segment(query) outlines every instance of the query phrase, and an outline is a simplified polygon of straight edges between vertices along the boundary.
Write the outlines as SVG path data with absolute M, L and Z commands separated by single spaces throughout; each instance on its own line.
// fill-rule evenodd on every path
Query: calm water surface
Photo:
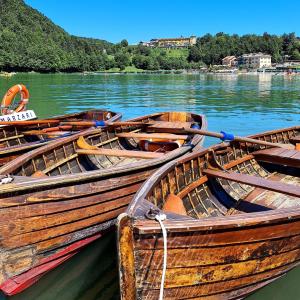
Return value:
M 256 75 L 107 75 L 55 74 L 51 75 L 31 74 L 18 74 L 10 79 L 0 78 L 0 96 L 4 95 L 7 89 L 17 83 L 24 83 L 28 88 L 31 94 L 29 107 L 34 109 L 37 115 L 41 118 L 95 108 L 104 108 L 123 113 L 123 119 L 130 118 L 155 112 L 172 110 L 181 111 L 187 111 L 206 114 L 208 121 L 209 130 L 216 131 L 224 130 L 239 135 L 245 135 L 277 128 L 298 125 L 300 120 L 300 76 L 293 76 L 262 74 Z M 53 299 L 55 294 L 55 299 L 102 299 L 96 286 L 108 284 L 102 282 L 97 276 L 97 269 L 85 273 L 80 267 L 77 273 L 76 266 L 90 256 L 88 251 L 70 261 L 70 271 L 66 271 L 66 267 L 62 267 L 63 271 L 54 271 L 49 273 L 46 278 L 16 299 Z M 300 275 L 300 269 L 295 269 L 286 276 L 253 295 L 248 299 L 300 299 L 300 288 L 297 279 Z M 56 292 L 65 288 L 57 283 L 61 277 L 66 280 L 74 272 L 78 274 L 72 277 L 72 293 L 62 293 Z M 115 294 L 111 296 L 111 284 L 109 290 L 103 299 L 109 299 L 118 298 L 117 285 L 115 285 Z M 218 141 L 211 138 L 206 140 L 206 146 Z M 97 246 L 91 245 L 93 253 L 97 250 Z M 83 276 L 77 276 L 81 270 Z M 111 269 L 116 272 L 115 268 Z

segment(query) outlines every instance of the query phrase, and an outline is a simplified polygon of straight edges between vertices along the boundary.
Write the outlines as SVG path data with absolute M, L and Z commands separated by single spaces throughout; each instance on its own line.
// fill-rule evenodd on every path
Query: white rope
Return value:
M 163 267 L 161 283 L 159 296 L 159 300 L 163 300 L 164 286 L 166 272 L 167 264 L 167 232 L 163 222 L 166 218 L 166 215 L 164 214 L 159 214 L 155 216 L 155 218 L 159 223 L 161 227 L 163 236 L 164 251 L 163 256 Z
M 14 179 L 13 177 L 12 177 L 8 174 L 6 175 L 5 176 L 1 178 L 0 183 L 0 185 L 5 184 L 11 183 Z

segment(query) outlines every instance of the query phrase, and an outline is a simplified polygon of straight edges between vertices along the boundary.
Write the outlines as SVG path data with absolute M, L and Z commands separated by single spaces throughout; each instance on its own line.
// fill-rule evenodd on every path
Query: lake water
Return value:
M 269 74 L 247 75 L 113 75 L 96 74 L 92 75 L 71 74 L 18 74 L 10 78 L 0 78 L 0 96 L 4 95 L 7 89 L 18 82 L 26 85 L 30 92 L 30 99 L 29 108 L 33 108 L 39 118 L 45 118 L 53 115 L 69 113 L 92 108 L 103 108 L 123 113 L 123 119 L 130 118 L 155 112 L 172 110 L 181 111 L 188 111 L 205 114 L 208 119 L 208 129 L 214 131 L 225 131 L 240 135 L 245 135 L 277 128 L 298 125 L 300 120 L 300 76 L 273 75 Z M 82 271 L 82 276 L 75 275 L 72 281 L 72 293 L 60 293 L 56 292 L 63 286 L 56 284 L 63 276 L 59 269 L 49 273 L 47 278 L 41 280 L 39 288 L 42 292 L 37 292 L 37 285 L 15 299 L 77 299 L 99 299 L 99 294 L 96 287 L 102 282 L 97 276 L 97 265 L 94 270 L 92 266 L 89 273 Z M 300 269 L 295 269 L 286 276 L 253 295 L 248 299 L 300 299 L 300 288 L 297 280 L 300 274 Z M 90 245 L 84 253 L 70 260 L 70 272 L 76 272 L 76 266 L 91 256 L 88 251 L 97 252 L 97 245 Z M 118 299 L 117 285 L 115 285 L 115 293 L 111 294 L 111 287 L 103 299 Z M 219 141 L 211 138 L 206 140 L 206 146 Z M 64 276 L 68 278 L 68 267 L 62 266 Z M 115 253 L 111 251 L 111 260 Z

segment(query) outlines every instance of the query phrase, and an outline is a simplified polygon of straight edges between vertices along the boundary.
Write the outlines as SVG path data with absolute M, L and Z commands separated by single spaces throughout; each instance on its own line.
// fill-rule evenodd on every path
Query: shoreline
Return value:
M 125 71 L 111 71 L 108 70 L 104 71 L 94 71 L 72 72 L 40 72 L 36 71 L 22 72 L 18 72 L 14 71 L 12 72 L 0 71 L 0 77 L 8 79 L 12 78 L 16 75 L 21 74 L 35 74 L 39 75 L 43 74 L 47 75 L 66 74 L 73 75 L 71 74 L 76 74 L 84 76 L 97 75 L 130 75 L 128 74 L 137 75 L 148 75 L 146 74 L 153 75 L 198 75 L 202 74 L 213 75 L 231 75 L 229 76 L 236 75 L 258 75 L 262 74 L 279 75 L 284 75 L 289 76 L 300 75 L 300 72 L 286 73 L 288 72 L 273 72 L 249 71 L 238 71 L 218 72 L 199 70 L 153 70 Z

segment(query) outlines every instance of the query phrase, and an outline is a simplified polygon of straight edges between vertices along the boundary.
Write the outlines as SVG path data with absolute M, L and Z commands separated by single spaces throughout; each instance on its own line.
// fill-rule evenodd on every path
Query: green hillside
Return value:
M 139 45 L 135 46 L 131 45 L 124 39 L 120 43 L 114 44 L 102 40 L 72 36 L 38 11 L 25 4 L 23 0 L 0 0 L 0 71 L 25 71 L 54 72 L 60 71 L 69 72 L 85 71 L 118 70 L 133 72 L 144 70 L 198 69 L 204 66 L 216 65 L 221 64 L 223 58 L 228 55 L 238 56 L 245 53 L 262 52 L 272 55 L 272 62 L 281 62 L 286 59 L 300 60 L 300 39 L 293 33 L 278 35 L 271 35 L 267 33 L 261 35 L 249 34 L 241 36 L 235 34 L 231 35 L 221 32 L 214 35 L 208 34 L 197 38 L 197 44 L 189 48 L 177 49 L 150 48 Z
M 112 44 L 101 40 L 82 38 L 72 36 L 36 10 L 28 6 L 21 0 L 0 0 L 0 69 L 5 70 L 27 71 L 34 70 L 49 72 L 50 71 L 71 71 L 92 70 L 105 69 L 109 63 L 109 59 L 105 53 L 110 53 Z

